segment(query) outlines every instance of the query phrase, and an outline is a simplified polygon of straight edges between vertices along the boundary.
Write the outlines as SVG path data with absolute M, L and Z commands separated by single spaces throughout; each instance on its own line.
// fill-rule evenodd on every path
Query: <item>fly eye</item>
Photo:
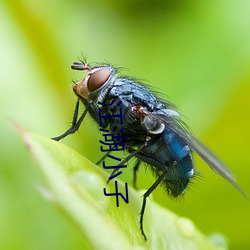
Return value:
M 92 92 L 96 90 L 102 86 L 108 79 L 109 78 L 111 73 L 110 72 L 108 69 L 100 69 L 91 74 L 90 75 L 88 80 L 87 85 L 89 91 Z

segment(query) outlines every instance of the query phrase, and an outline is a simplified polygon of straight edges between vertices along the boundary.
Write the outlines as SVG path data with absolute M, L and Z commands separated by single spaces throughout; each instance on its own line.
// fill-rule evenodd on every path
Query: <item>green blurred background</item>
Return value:
M 83 75 L 70 69 L 71 63 L 79 57 L 86 56 L 89 62 L 107 61 L 113 64 L 127 68 L 123 73 L 144 79 L 165 94 L 178 106 L 192 130 L 202 140 L 228 164 L 237 177 L 239 185 L 250 195 L 249 176 L 249 151 L 250 132 L 249 128 L 250 90 L 250 0 L 172 1 L 153 1 L 139 0 L 79 1 L 39 0 L 35 1 L 0 1 L 0 146 L 0 249 L 80 249 L 83 240 L 80 234 L 49 204 L 36 191 L 35 186 L 39 181 L 39 175 L 19 136 L 8 120 L 8 116 L 26 129 L 50 137 L 58 135 L 67 129 L 71 120 L 76 99 L 72 91 L 72 80 L 80 79 Z M 213 172 L 200 160 L 196 158 L 197 169 L 203 174 L 203 178 L 198 178 L 184 197 L 175 201 L 166 196 L 160 187 L 152 196 L 157 202 L 183 216 L 188 217 L 206 234 L 217 232 L 224 234 L 229 239 L 231 249 L 250 249 L 250 202 L 245 199 L 229 184 Z M 63 141 L 94 162 L 100 158 L 99 139 L 96 126 L 88 119 L 77 133 Z M 138 187 L 147 189 L 154 179 L 149 172 L 142 168 L 139 173 Z M 132 168 L 122 174 L 122 179 L 131 184 L 132 176 Z

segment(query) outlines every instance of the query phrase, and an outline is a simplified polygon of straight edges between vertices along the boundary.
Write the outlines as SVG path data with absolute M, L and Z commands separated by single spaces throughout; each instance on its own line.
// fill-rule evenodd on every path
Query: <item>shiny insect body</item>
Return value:
M 147 198 L 159 184 L 163 185 L 170 196 L 176 197 L 183 194 L 194 174 L 194 165 L 192 157 L 192 151 L 194 151 L 215 171 L 227 180 L 237 189 L 244 194 L 236 183 L 233 175 L 229 169 L 203 144 L 192 135 L 182 121 L 180 115 L 176 110 L 174 105 L 169 102 L 158 97 L 145 85 L 127 77 L 118 77 L 117 70 L 113 67 L 107 64 L 91 66 L 83 62 L 74 62 L 71 68 L 75 70 L 84 70 L 88 72 L 85 77 L 74 85 L 73 89 L 78 98 L 75 109 L 72 125 L 65 133 L 52 139 L 59 140 L 72 133 L 78 130 L 88 112 L 99 125 L 99 109 L 98 102 L 106 104 L 110 104 L 111 102 L 120 103 L 119 108 L 115 105 L 100 108 L 107 115 L 114 115 L 119 113 L 120 107 L 122 111 L 123 124 L 121 125 L 120 120 L 116 117 L 102 119 L 102 127 L 113 129 L 116 127 L 119 129 L 123 128 L 122 133 L 123 137 L 121 140 L 129 154 L 118 166 L 123 164 L 133 157 L 138 158 L 134 167 L 134 184 L 136 179 L 136 172 L 142 162 L 150 166 L 157 178 L 151 187 L 147 190 L 143 196 L 143 201 L 140 216 L 140 229 L 145 240 L 146 236 L 143 227 L 143 219 Z M 81 101 L 85 105 L 85 110 L 78 119 L 79 105 Z M 118 170 L 119 168 L 113 171 L 111 175 L 112 177 Z

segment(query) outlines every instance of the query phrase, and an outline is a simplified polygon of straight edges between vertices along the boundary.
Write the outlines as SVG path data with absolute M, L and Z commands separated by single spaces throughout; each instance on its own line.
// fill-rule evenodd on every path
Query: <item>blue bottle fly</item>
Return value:
M 101 107 L 103 113 L 107 115 L 117 115 L 117 117 L 107 118 L 102 118 L 102 128 L 109 127 L 112 131 L 115 127 L 119 130 L 123 128 L 121 142 L 124 143 L 128 156 L 121 162 L 123 164 L 133 157 L 138 158 L 134 167 L 134 185 L 136 178 L 136 172 L 142 162 L 149 165 L 157 178 L 150 188 L 144 193 L 140 217 L 140 229 L 145 240 L 146 240 L 146 235 L 143 228 L 143 219 L 147 198 L 159 184 L 163 185 L 170 196 L 175 197 L 183 194 L 195 173 L 194 164 L 192 157 L 192 151 L 194 151 L 216 172 L 228 181 L 239 191 L 244 195 L 242 191 L 235 181 L 235 177 L 222 161 L 217 158 L 207 147 L 193 136 L 182 121 L 180 115 L 176 110 L 174 105 L 167 101 L 160 98 L 145 85 L 131 78 L 125 77 L 118 77 L 116 69 L 108 64 L 90 66 L 84 62 L 74 62 L 71 68 L 75 70 L 82 70 L 87 71 L 86 76 L 74 85 L 73 89 L 78 98 L 75 109 L 72 125 L 65 133 L 53 139 L 58 141 L 68 135 L 77 131 L 88 112 L 99 125 L 99 107 L 98 103 L 108 104 L 107 107 Z M 84 111 L 79 117 L 79 105 L 81 101 L 85 107 Z M 122 109 L 122 115 L 123 125 L 118 117 Z M 112 172 L 111 176 L 115 175 L 119 168 Z M 112 102 L 120 105 L 108 106 Z

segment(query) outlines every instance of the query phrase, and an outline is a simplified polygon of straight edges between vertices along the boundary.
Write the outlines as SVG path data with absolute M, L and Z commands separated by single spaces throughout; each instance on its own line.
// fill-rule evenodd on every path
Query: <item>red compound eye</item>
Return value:
M 103 69 L 98 70 L 93 73 L 90 75 L 88 80 L 87 85 L 89 91 L 92 92 L 98 89 L 99 88 L 107 81 L 110 76 L 111 72 L 107 69 L 103 68 Z

